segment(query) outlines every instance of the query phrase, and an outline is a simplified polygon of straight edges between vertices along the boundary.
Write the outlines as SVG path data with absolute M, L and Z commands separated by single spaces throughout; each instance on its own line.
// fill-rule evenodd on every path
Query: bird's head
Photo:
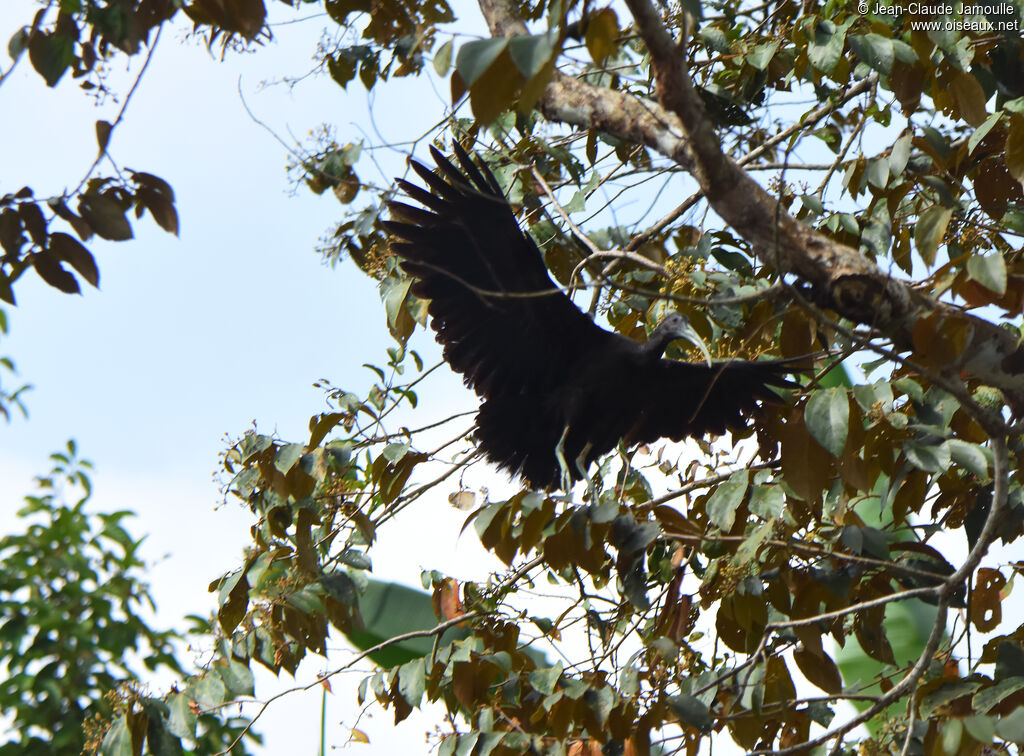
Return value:
M 661 321 L 650 336 L 649 343 L 653 343 L 653 348 L 663 351 L 671 341 L 678 339 L 685 339 L 699 349 L 710 367 L 712 363 L 711 355 L 705 342 L 692 326 L 685 316 L 676 312 L 669 312 Z

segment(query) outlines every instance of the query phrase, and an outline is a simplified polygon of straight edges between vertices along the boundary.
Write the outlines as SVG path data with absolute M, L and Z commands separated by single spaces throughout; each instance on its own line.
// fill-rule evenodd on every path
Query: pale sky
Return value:
M 7 309 L 12 333 L 0 341 L 0 355 L 14 358 L 20 379 L 35 386 L 25 397 L 30 415 L 0 426 L 0 515 L 9 524 L 36 475 L 49 470 L 48 455 L 74 437 L 83 456 L 95 462 L 93 511 L 134 510 L 139 516 L 127 524 L 135 536 L 148 535 L 145 548 L 160 626 L 182 626 L 181 617 L 215 608 L 206 585 L 239 564 L 253 516 L 234 503 L 218 508 L 219 492 L 212 478 L 227 436 L 238 437 L 255 420 L 260 430 L 299 442 L 308 437 L 308 417 L 325 409 L 322 392 L 311 385 L 320 378 L 363 394 L 375 378 L 361 363 L 384 363 L 391 345 L 375 283 L 346 262 L 331 270 L 314 251 L 318 239 L 341 217 L 343 209 L 329 191 L 319 198 L 302 187 L 292 196 L 284 147 L 245 113 L 238 88 L 254 114 L 287 141 L 303 140 L 323 122 L 335 126 L 341 143 L 360 139 L 360 128 L 378 142 L 367 117 L 368 97 L 357 80 L 344 92 L 329 79 L 309 77 L 293 88 L 261 83 L 308 72 L 326 17 L 274 27 L 275 41 L 251 54 L 214 59 L 198 40 L 187 40 L 184 16 L 163 37 L 109 149 L 122 166 L 158 174 L 174 187 L 181 224 L 180 239 L 165 233 L 149 218 L 133 223 L 136 239 L 118 244 L 95 239 L 88 244 L 101 269 L 100 291 L 84 285 L 84 296 L 65 296 L 27 273 L 15 288 L 19 306 Z M 42 198 L 78 184 L 96 154 L 94 120 L 114 120 L 121 103 L 94 104 L 67 75 L 52 91 L 24 60 L 0 89 L 5 137 L 0 143 L 0 192 L 29 185 Z M 457 539 L 465 515 L 438 499 L 421 516 L 434 527 L 408 534 L 385 528 L 373 553 L 376 576 L 416 585 L 421 567 L 465 574 L 488 564 L 472 531 Z M 421 81 L 395 81 L 375 94 L 375 121 L 384 139 L 397 141 L 419 135 L 444 116 L 444 103 Z M 267 753 L 317 753 L 321 694 L 309 697 L 292 696 L 275 704 L 256 728 L 268 737 Z M 425 751 L 423 719 L 392 728 L 389 712 L 360 722 L 372 746 L 351 745 L 355 753 Z M 341 746 L 355 720 L 356 675 L 336 680 L 328 704 L 328 745 Z M 430 416 L 473 408 L 475 400 L 453 376 L 441 374 L 429 384 L 437 402 Z M 5 0 L 0 15 L 0 40 L 31 20 L 36 6 L 25 0 Z M 389 176 L 376 175 L 368 159 L 357 168 L 364 177 L 380 184 L 403 171 L 403 157 L 396 151 L 376 155 Z M 111 80 L 121 95 L 128 89 L 124 59 L 114 59 Z M 291 682 L 261 676 L 256 694 L 266 697 Z M 420 333 L 415 344 L 429 358 L 438 358 L 431 339 Z M 305 662 L 306 680 L 326 668 L 321 660 Z M 285 20 L 292 11 L 270 2 L 271 19 Z M 411 129 L 410 113 L 424 125 Z

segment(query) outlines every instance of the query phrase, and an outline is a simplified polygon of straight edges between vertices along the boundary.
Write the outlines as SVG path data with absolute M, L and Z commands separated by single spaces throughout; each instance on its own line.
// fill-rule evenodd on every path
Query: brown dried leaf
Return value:
M 594 62 L 599 65 L 608 57 L 615 54 L 618 48 L 619 28 L 617 16 L 611 7 L 602 9 L 591 15 L 587 22 L 585 34 L 585 44 Z
M 842 678 L 838 667 L 828 654 L 823 651 L 815 653 L 805 648 L 794 652 L 794 659 L 803 676 L 818 688 L 830 694 L 839 694 L 842 690 Z
M 1005 160 L 1008 171 L 1019 183 L 1024 184 L 1024 116 L 1015 114 L 1011 117 L 1005 147 Z
M 972 623 L 982 632 L 988 632 L 998 627 L 1001 622 L 1001 591 L 1006 585 L 1006 579 L 998 570 L 990 568 L 980 568 L 977 572 L 975 586 L 970 603 Z
M 46 251 L 31 255 L 31 262 L 39 276 L 49 285 L 65 293 L 73 294 L 80 293 L 80 288 L 74 276 L 63 268 L 56 256 Z
M 99 272 L 92 254 L 79 242 L 69 235 L 62 232 L 57 232 L 50 235 L 48 249 L 60 260 L 68 263 L 86 280 L 94 287 L 98 287 L 99 277 Z

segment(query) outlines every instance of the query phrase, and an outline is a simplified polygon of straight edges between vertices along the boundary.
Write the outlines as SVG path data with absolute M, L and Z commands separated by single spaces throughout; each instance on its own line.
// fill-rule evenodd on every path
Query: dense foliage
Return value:
M 719 357 L 821 353 L 814 376 L 782 406 L 766 409 L 746 437 L 616 452 L 593 470 L 589 487 L 567 496 L 528 490 L 477 507 L 469 518 L 481 541 L 508 569 L 464 582 L 428 571 L 436 620 L 415 619 L 396 643 L 374 618 L 394 595 L 367 578 L 376 530 L 391 519 L 419 528 L 414 503 L 439 490 L 465 502 L 457 475 L 478 461 L 463 425 L 443 444 L 409 419 L 431 399 L 416 393 L 425 368 L 409 341 L 426 320 L 378 225 L 390 192 L 360 182 L 360 161 L 371 146 L 324 141 L 300 159 L 311 190 L 333 191 L 346 210 L 324 254 L 349 259 L 378 281 L 395 345 L 366 392 L 327 388 L 329 408 L 310 418 L 310 436 L 289 441 L 248 432 L 224 456 L 229 488 L 259 516 L 246 562 L 219 582 L 218 694 L 175 693 L 167 706 L 212 710 L 241 689 L 223 682 L 256 662 L 276 672 L 293 671 L 309 653 L 325 655 L 331 626 L 348 635 L 382 666 L 356 693 L 393 709 L 397 722 L 428 700 L 448 710 L 440 754 L 694 752 L 726 735 L 748 753 L 834 751 L 968 754 L 1024 742 L 1024 630 L 1002 613 L 1019 565 L 1000 545 L 1015 544 L 1024 526 L 1021 317 L 1024 306 L 1024 65 L 1020 3 L 970 8 L 737 0 L 595 7 L 592 3 L 480 0 L 491 37 L 470 40 L 446 0 L 323 0 L 332 23 L 321 46 L 323 71 L 343 87 L 384 88 L 394 76 L 445 77 L 453 104 L 441 126 L 409 139 L 458 140 L 490 164 L 557 281 L 609 327 L 641 341 L 668 305 L 685 313 Z M 69 68 L 90 84 L 91 59 L 117 48 L 131 54 L 176 9 L 174 3 L 63 2 L 55 20 L 40 15 L 20 38 L 33 66 L 51 85 Z M 95 266 L 70 235 L 51 231 L 32 192 L 7 196 L 0 229 L 8 285 L 30 265 L 56 288 L 73 289 L 64 262 L 94 284 Z M 80 234 L 123 238 L 131 206 L 174 231 L 170 189 L 145 173 L 87 185 L 70 217 L 67 197 L 48 206 Z M 200 0 L 185 11 L 224 53 L 259 38 L 266 14 L 262 0 L 232 3 Z M 128 743 L 114 726 L 104 743 L 110 753 L 140 752 L 143 740 Z M 534 599 L 544 583 L 560 602 L 556 611 Z M 103 150 L 110 124 L 97 130 Z
M 201 700 L 213 677 L 192 680 L 185 691 L 162 701 L 145 688 L 144 675 L 161 669 L 184 677 L 185 668 L 178 656 L 185 637 L 171 631 L 152 629 L 145 614 L 156 608 L 144 578 L 146 566 L 137 555 L 140 544 L 121 524 L 131 513 L 90 514 L 87 509 L 92 495 L 91 463 L 78 458 L 75 443 L 69 442 L 65 450 L 51 455 L 53 470 L 37 479 L 38 492 L 27 497 L 17 517 L 24 530 L 0 537 L 0 665 L 5 680 L 0 687 L 0 708 L 10 720 L 11 731 L 0 745 L 0 754 L 71 756 L 94 751 L 107 739 L 107 752 L 116 753 L 147 736 L 153 753 L 173 753 L 179 737 L 194 741 L 196 753 L 216 753 L 235 740 L 246 721 L 207 714 L 199 717 L 189 707 L 189 700 Z M 222 675 L 235 694 L 252 693 L 251 674 Z M 210 632 L 200 619 L 196 631 Z M 246 753 L 241 744 L 231 752 Z

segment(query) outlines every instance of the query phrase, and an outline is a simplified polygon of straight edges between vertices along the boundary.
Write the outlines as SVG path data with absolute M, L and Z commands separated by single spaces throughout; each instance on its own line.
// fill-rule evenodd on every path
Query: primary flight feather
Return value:
M 454 149 L 459 168 L 431 146 L 436 172 L 413 160 L 410 164 L 427 188 L 399 179 L 400 188 L 423 208 L 392 200 L 389 205 L 392 220 L 384 222 L 404 271 L 417 279 L 412 293 L 429 301 L 428 312 L 446 361 L 483 400 L 478 411 L 476 437 L 481 451 L 496 465 L 537 487 L 552 488 L 583 477 L 587 466 L 620 443 L 644 444 L 666 437 L 677 441 L 745 427 L 745 419 L 760 403 L 780 401 L 770 387 L 794 387 L 785 375 L 799 371 L 786 361 L 727 361 L 710 365 L 662 358 L 669 341 L 693 334 L 685 318 L 675 313 L 665 317 L 644 345 L 599 327 L 552 282 L 536 244 L 521 229 L 494 176 L 485 166 L 479 168 L 456 142 Z

